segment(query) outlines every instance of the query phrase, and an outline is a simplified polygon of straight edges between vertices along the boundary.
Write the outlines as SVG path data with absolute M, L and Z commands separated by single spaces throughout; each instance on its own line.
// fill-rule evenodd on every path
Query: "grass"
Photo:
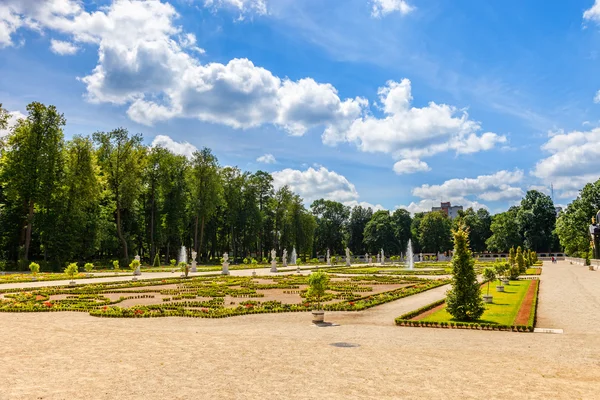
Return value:
M 510 284 L 505 286 L 505 292 L 496 292 L 494 284 L 490 284 L 490 294 L 493 295 L 493 304 L 486 304 L 486 310 L 480 319 L 476 323 L 482 323 L 504 325 L 512 325 L 517 315 L 523 300 L 532 281 L 524 281 L 511 281 Z M 446 306 L 444 308 L 420 320 L 422 321 L 433 322 L 455 322 L 453 318 L 446 310 Z M 487 293 L 487 285 L 483 285 L 482 290 L 483 295 Z
M 540 268 L 528 268 L 525 273 L 525 275 L 539 275 L 542 273 L 542 269 Z

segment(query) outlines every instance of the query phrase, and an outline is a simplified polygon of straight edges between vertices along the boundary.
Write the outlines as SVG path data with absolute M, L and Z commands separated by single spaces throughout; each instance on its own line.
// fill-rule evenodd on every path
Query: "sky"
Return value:
M 147 145 L 162 146 L 189 156 L 197 148 L 210 147 L 221 163 L 250 171 L 263 170 L 272 173 L 276 188 L 287 184 L 309 204 L 318 197 L 381 209 L 405 208 L 412 212 L 428 210 L 443 201 L 498 213 L 519 202 L 529 188 L 552 194 L 557 205 L 567 205 L 584 185 L 600 176 L 600 0 L 541 1 L 405 0 L 0 0 L 0 101 L 12 114 L 12 123 L 25 114 L 27 104 L 34 101 L 55 105 L 66 116 L 65 138 L 124 127 L 133 133 L 142 133 Z

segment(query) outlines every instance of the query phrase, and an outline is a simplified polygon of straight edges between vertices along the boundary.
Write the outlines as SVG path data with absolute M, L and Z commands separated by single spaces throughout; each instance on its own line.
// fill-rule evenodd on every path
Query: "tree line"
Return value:
M 407 210 L 377 211 L 361 206 L 349 207 L 339 202 L 322 199 L 314 201 L 307 209 L 302 198 L 288 187 L 274 188 L 272 175 L 264 171 L 248 172 L 235 167 L 222 167 L 210 149 L 204 148 L 194 152 L 191 158 L 175 154 L 166 148 L 145 146 L 141 135 L 120 128 L 65 140 L 62 132 L 67 120 L 55 107 L 33 102 L 27 106 L 27 116 L 16 123 L 0 143 L 0 259 L 25 269 L 31 260 L 39 261 L 45 269 L 61 269 L 69 262 L 106 261 L 118 258 L 124 266 L 137 254 L 150 264 L 157 254 L 164 264 L 176 257 L 182 245 L 195 250 L 202 261 L 217 260 L 226 250 L 232 259 L 255 258 L 259 261 L 268 260 L 270 249 L 276 249 L 279 256 L 286 248 L 289 255 L 294 247 L 302 258 L 313 258 L 330 250 L 332 254 L 344 254 L 345 247 L 349 247 L 353 254 L 375 253 L 383 249 L 388 254 L 404 253 L 410 238 L 415 252 L 445 252 L 452 248 L 452 229 L 460 225 L 467 227 L 473 251 L 504 251 L 520 245 L 536 251 L 550 250 L 557 242 L 553 233 L 555 220 L 554 207 L 549 197 L 536 191 L 529 191 L 520 206 L 492 217 L 486 209 L 467 209 L 452 221 L 440 212 L 410 214 Z M 0 105 L 0 129 L 7 129 L 8 114 Z

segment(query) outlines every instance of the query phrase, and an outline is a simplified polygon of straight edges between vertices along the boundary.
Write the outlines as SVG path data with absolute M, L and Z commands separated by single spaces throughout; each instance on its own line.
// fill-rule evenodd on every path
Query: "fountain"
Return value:
M 186 247 L 184 246 L 182 246 L 179 253 L 178 260 L 178 264 L 182 262 L 185 262 L 187 265 L 187 256 Z
M 411 239 L 410 238 L 407 245 L 406 254 L 406 259 L 407 265 L 410 270 L 414 269 L 414 256 L 413 252 Z
M 297 261 L 297 255 L 295 247 L 294 246 L 292 252 L 290 262 L 291 265 L 296 265 Z

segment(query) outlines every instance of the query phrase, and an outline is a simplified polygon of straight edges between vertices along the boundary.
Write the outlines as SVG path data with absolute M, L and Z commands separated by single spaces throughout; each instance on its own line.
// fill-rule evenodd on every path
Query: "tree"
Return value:
M 419 213 L 415 213 L 412 220 L 411 225 L 411 236 L 414 253 L 420 253 L 423 251 L 422 246 L 420 240 L 420 225 L 422 220 L 426 213 L 423 212 Z
M 392 220 L 388 210 L 381 210 L 374 213 L 371 219 L 366 225 L 364 233 L 364 242 L 369 252 L 376 253 L 383 249 L 389 252 L 393 253 L 398 251 L 398 245 L 394 235 L 394 228 L 392 224 Z
M 481 298 L 480 287 L 474 267 L 474 260 L 469 248 L 468 237 L 468 233 L 460 227 L 454 233 L 454 253 L 452 261 L 453 270 L 452 273 L 452 289 L 448 292 L 446 300 L 447 310 L 454 318 L 460 321 L 474 321 L 479 319 L 483 313 L 485 309 Z
M 522 200 L 517 213 L 517 222 L 519 227 L 519 231 L 524 240 L 524 247 L 538 251 L 548 251 L 552 250 L 553 244 L 552 235 L 555 228 L 556 220 L 556 211 L 552 200 L 549 196 L 534 190 L 530 190 Z
M 451 249 L 451 222 L 447 215 L 441 212 L 436 211 L 425 214 L 420 223 L 419 230 L 419 242 L 424 252 L 444 252 Z
M 350 217 L 348 224 L 348 232 L 349 236 L 348 243 L 348 247 L 356 254 L 361 254 L 365 252 L 364 235 L 365 228 L 367 224 L 371 219 L 373 215 L 372 209 L 358 205 L 353 208 Z
M 308 282 L 309 288 L 307 294 L 308 296 L 316 298 L 317 302 L 317 310 L 321 310 L 321 299 L 325 294 L 327 286 L 329 279 L 328 275 L 322 271 L 318 271 L 310 274 L 308 278 Z
M 507 252 L 510 248 L 521 245 L 522 241 L 519 231 L 517 219 L 518 207 L 511 207 L 509 210 L 503 213 L 499 213 L 492 217 L 492 221 L 490 226 L 491 236 L 486 241 L 486 245 L 488 250 L 496 252 Z
M 489 287 L 491 282 L 495 280 L 497 276 L 496 273 L 496 269 L 489 267 L 484 268 L 484 269 L 482 274 L 485 282 L 487 283 L 487 294 L 489 297 Z
M 458 217 L 453 220 L 453 224 L 455 227 L 462 226 L 466 227 L 469 233 L 469 241 L 474 252 L 482 252 L 486 250 L 486 241 L 491 235 L 491 217 L 488 211 L 482 208 L 476 212 L 471 208 L 466 209 L 468 210 L 458 212 Z
M 3 155 L 2 181 L 8 201 L 21 204 L 23 208 L 24 243 L 23 260 L 29 260 L 30 249 L 34 219 L 36 209 L 47 210 L 54 200 L 59 188 L 60 176 L 63 171 L 63 149 L 64 145 L 62 129 L 66 122 L 64 116 L 58 112 L 55 106 L 46 106 L 35 101 L 27 106 L 28 116 L 24 119 L 19 120 L 8 136 L 7 148 Z
M 202 255 L 202 245 L 204 241 L 204 232 L 206 221 L 214 215 L 221 200 L 222 192 L 222 187 L 218 168 L 219 168 L 217 159 L 207 147 L 194 153 L 192 163 L 190 184 L 191 190 L 192 207 L 194 218 L 194 247 L 196 252 Z M 198 230 L 200 227 L 200 239 L 198 239 Z
M 317 225 L 315 242 L 317 251 L 325 253 L 328 248 L 334 254 L 342 254 L 344 247 L 346 226 L 350 213 L 349 207 L 345 206 L 341 203 L 329 200 L 320 199 L 313 202 L 311 206 L 311 210 L 317 221 Z
M 141 186 L 141 175 L 145 150 L 141 144 L 142 139 L 141 135 L 130 135 L 126 129 L 119 128 L 109 132 L 97 132 L 92 136 L 98 144 L 98 158 L 102 173 L 110 190 L 111 199 L 114 204 L 114 212 L 117 234 L 120 241 L 125 261 L 129 260 L 127 237 L 122 225 L 122 216 L 124 212 L 132 211 Z
M 9 112 L 4 108 L 2 103 L 0 103 L 0 130 L 6 130 L 8 127 L 8 123 L 10 116 Z
M 586 184 L 575 200 L 566 207 L 561 213 L 556 222 L 556 233 L 562 246 L 567 254 L 572 256 L 585 258 L 589 252 L 590 247 L 589 228 L 592 219 L 600 208 L 600 179 L 595 182 Z
M 394 232 L 395 240 L 399 247 L 400 252 L 406 252 L 408 242 L 412 237 L 411 224 L 412 226 L 412 219 L 409 212 L 404 209 L 398 209 L 393 212 L 391 216 L 392 224 Z
M 523 252 L 520 246 L 518 246 L 516 252 L 516 263 L 518 267 L 519 273 L 523 273 L 526 272 L 526 264 Z

